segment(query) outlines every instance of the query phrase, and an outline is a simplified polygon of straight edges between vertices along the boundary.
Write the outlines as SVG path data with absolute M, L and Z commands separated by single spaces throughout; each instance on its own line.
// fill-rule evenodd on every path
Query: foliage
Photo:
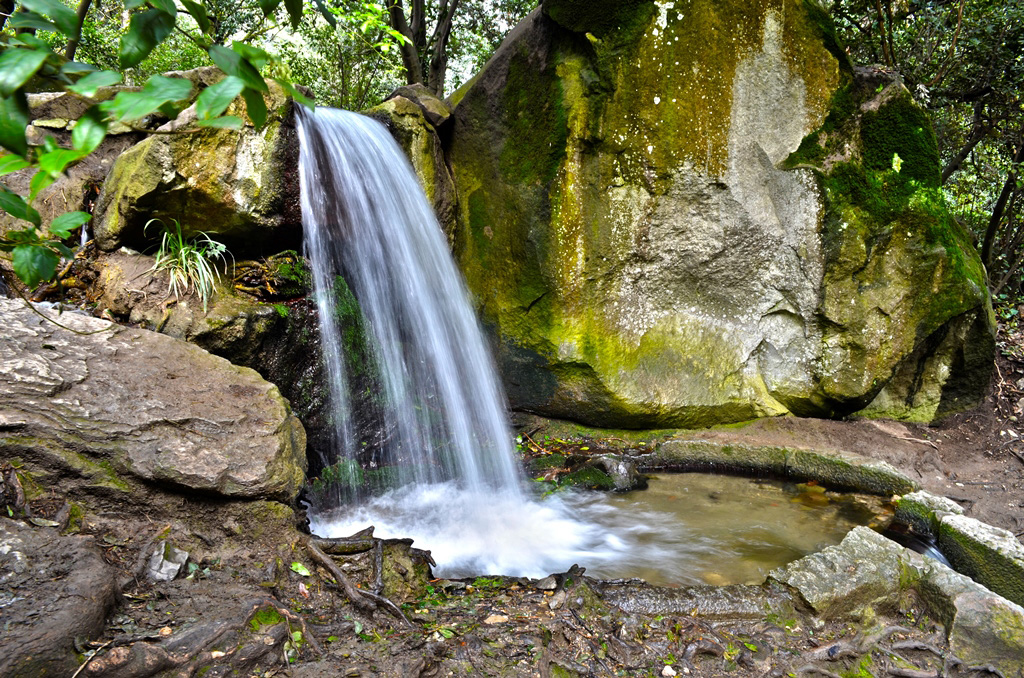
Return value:
M 281 41 L 278 47 L 283 62 L 287 65 L 293 79 L 308 84 L 319 104 L 353 110 L 361 110 L 375 105 L 404 81 L 400 59 L 395 48 L 401 38 L 386 22 L 384 6 L 373 3 L 346 2 L 332 8 L 330 22 L 322 14 L 307 7 L 295 32 L 295 40 Z
M 15 220 L 29 225 L 7 232 L 0 243 L 0 251 L 10 252 L 16 275 L 30 287 L 52 278 L 60 257 L 70 256 L 70 250 L 61 243 L 81 221 L 82 216 L 59 216 L 43 236 L 40 215 L 31 205 L 41 191 L 58 179 L 67 169 L 93 152 L 104 139 L 111 123 L 133 125 L 153 114 L 174 117 L 190 102 L 194 85 L 184 78 L 149 75 L 137 91 L 120 91 L 112 100 L 100 97 L 100 88 L 125 81 L 125 73 L 140 66 L 174 36 L 183 36 L 231 77 L 201 92 L 197 104 L 200 126 L 241 128 L 240 118 L 223 115 L 231 101 L 240 94 L 252 124 L 261 129 L 268 117 L 262 94 L 269 90 L 260 70 L 265 70 L 288 92 L 303 103 L 310 103 L 291 83 L 279 61 L 264 50 L 247 43 L 253 33 L 225 47 L 224 23 L 218 19 L 225 0 L 182 0 L 182 7 L 167 0 L 124 0 L 128 28 L 118 39 L 117 64 L 121 71 L 83 61 L 73 61 L 56 51 L 62 44 L 69 55 L 87 33 L 76 12 L 57 0 L 19 0 L 12 15 L 0 17 L 0 146 L 7 152 L 0 157 L 0 177 L 20 170 L 31 173 L 30 192 L 26 199 L 0 184 L 0 208 Z M 92 104 L 74 125 L 69 149 L 62 146 L 50 136 L 40 144 L 30 143 L 25 130 L 29 121 L 28 92 L 42 88 L 65 91 Z M 282 0 L 259 0 L 260 14 L 272 19 Z M 289 0 L 285 5 L 293 26 L 301 21 L 302 4 Z M 81 7 L 89 10 L 88 0 Z
M 218 261 L 225 263 L 226 247 L 202 232 L 194 239 L 185 239 L 179 222 L 175 219 L 173 228 L 169 228 L 156 218 L 146 223 L 147 230 L 150 224 L 160 223 L 164 230 L 152 270 L 167 272 L 169 276 L 168 293 L 173 293 L 176 298 L 193 290 L 199 295 L 205 312 L 213 292 L 214 281 L 219 279 L 219 273 L 213 265 Z
M 1015 300 L 1024 296 L 1024 219 L 1024 187 L 1020 170 L 1024 149 L 1024 5 L 991 0 L 920 0 L 913 2 L 886 0 L 831 0 L 831 10 L 840 35 L 856 63 L 879 63 L 883 68 L 896 70 L 915 97 L 930 110 L 935 123 L 942 168 L 941 182 L 957 218 L 974 233 L 987 268 L 989 286 L 995 294 L 1005 292 Z

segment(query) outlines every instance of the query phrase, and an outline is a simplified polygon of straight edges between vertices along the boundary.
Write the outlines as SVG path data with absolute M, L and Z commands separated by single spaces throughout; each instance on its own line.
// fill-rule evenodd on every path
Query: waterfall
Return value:
M 388 429 L 377 463 L 390 470 L 398 485 L 455 481 L 471 492 L 496 491 L 521 497 L 521 479 L 516 467 L 503 394 L 460 275 L 455 266 L 442 232 L 405 155 L 382 125 L 363 115 L 320 107 L 315 113 L 299 112 L 300 176 L 306 254 L 310 260 L 330 385 L 331 413 L 337 425 L 337 446 L 340 458 L 354 459 L 357 451 L 352 408 L 335 308 L 338 304 L 334 277 L 343 274 L 362 311 L 366 338 L 378 373 L 380 390 L 375 403 Z
M 348 464 L 347 479 L 371 492 L 351 492 L 338 506 L 314 507 L 310 529 L 323 536 L 346 536 L 373 524 L 379 537 L 412 537 L 419 547 L 432 550 L 441 577 L 494 573 L 534 576 L 565 570 L 572 564 L 614 559 L 627 549 L 626 542 L 595 523 L 578 518 L 583 506 L 597 507 L 589 513 L 604 511 L 595 501 L 556 497 L 540 503 L 525 495 L 512 444 L 504 397 L 464 285 L 441 230 L 405 155 L 382 125 L 360 114 L 321 108 L 312 113 L 300 108 L 298 114 L 300 145 L 300 183 L 306 254 L 311 264 L 336 442 L 333 463 Z M 337 277 L 342 275 L 361 310 L 366 364 L 354 365 L 336 311 L 347 303 Z M 359 370 L 375 372 L 375 387 L 354 389 L 350 375 Z M 359 420 L 369 418 L 378 429 L 378 440 L 368 441 Z M 377 474 L 376 485 L 365 478 Z

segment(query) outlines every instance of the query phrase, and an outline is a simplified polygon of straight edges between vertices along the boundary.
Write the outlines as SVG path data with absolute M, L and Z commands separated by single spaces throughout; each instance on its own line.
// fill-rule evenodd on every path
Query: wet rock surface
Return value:
M 90 484 L 104 486 L 111 492 L 129 492 L 132 481 L 229 497 L 293 499 L 304 480 L 306 435 L 277 388 L 261 379 L 253 370 L 237 367 L 190 344 L 148 331 L 125 328 L 103 320 L 75 314 L 49 315 L 64 327 L 35 313 L 20 300 L 0 300 L 5 326 L 0 348 L 0 443 L 9 457 L 21 457 L 52 471 L 76 470 Z

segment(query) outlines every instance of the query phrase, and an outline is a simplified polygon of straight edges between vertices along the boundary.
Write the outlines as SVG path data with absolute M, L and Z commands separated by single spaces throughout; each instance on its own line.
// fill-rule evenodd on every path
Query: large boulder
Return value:
M 304 430 L 277 389 L 250 369 L 236 366 L 193 345 L 152 331 L 125 328 L 104 320 L 68 313 L 43 317 L 20 300 L 0 300 L 4 331 L 0 346 L 0 448 L 6 458 L 22 458 L 32 467 L 86 477 L 90 488 L 113 492 L 128 492 L 137 484 L 218 497 L 293 500 L 303 483 L 306 464 Z
M 604 426 L 699 426 L 783 413 L 840 417 L 872 404 L 874 414 L 928 420 L 975 403 L 983 391 L 993 350 L 991 313 L 978 256 L 942 203 L 933 133 L 925 116 L 898 82 L 876 86 L 857 75 L 835 43 L 828 19 L 811 3 L 770 2 L 615 3 L 545 0 L 509 37 L 480 75 L 454 94 L 448 157 L 458 194 L 456 253 L 486 326 L 493 332 L 499 363 L 513 407 Z
M 98 198 L 94 214 L 97 245 L 108 251 L 124 245 L 143 250 L 159 240 L 161 232 L 158 227 L 145 228 L 150 219 L 159 219 L 167 228 L 178 222 L 186 238 L 202 231 L 227 244 L 235 255 L 260 253 L 267 246 L 270 253 L 286 247 L 296 247 L 301 241 L 301 221 L 298 205 L 297 141 L 291 99 L 278 84 L 268 81 L 269 92 L 263 96 L 269 112 L 267 124 L 259 131 L 248 122 L 241 131 L 206 128 L 196 131 L 194 106 L 184 110 L 177 118 L 121 155 L 113 165 Z M 185 77 L 190 74 L 198 89 L 225 76 L 212 68 L 197 75 L 193 72 L 170 74 Z M 229 107 L 228 113 L 245 117 L 240 99 Z

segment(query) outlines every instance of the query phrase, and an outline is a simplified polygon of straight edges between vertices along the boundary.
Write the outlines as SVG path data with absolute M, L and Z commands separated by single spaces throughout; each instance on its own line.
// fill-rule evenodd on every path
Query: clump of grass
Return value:
M 225 245 L 210 238 L 207 233 L 201 232 L 194 238 L 184 238 L 179 221 L 172 219 L 173 227 L 169 227 L 159 219 L 151 219 L 145 224 L 144 231 L 152 224 L 159 224 L 163 230 L 161 242 L 155 256 L 155 262 L 151 270 L 156 271 L 166 271 L 169 276 L 168 294 L 172 293 L 177 298 L 194 290 L 201 299 L 205 313 L 212 295 L 214 282 L 220 279 L 219 273 L 214 265 L 217 261 L 224 262 L 227 249 Z

